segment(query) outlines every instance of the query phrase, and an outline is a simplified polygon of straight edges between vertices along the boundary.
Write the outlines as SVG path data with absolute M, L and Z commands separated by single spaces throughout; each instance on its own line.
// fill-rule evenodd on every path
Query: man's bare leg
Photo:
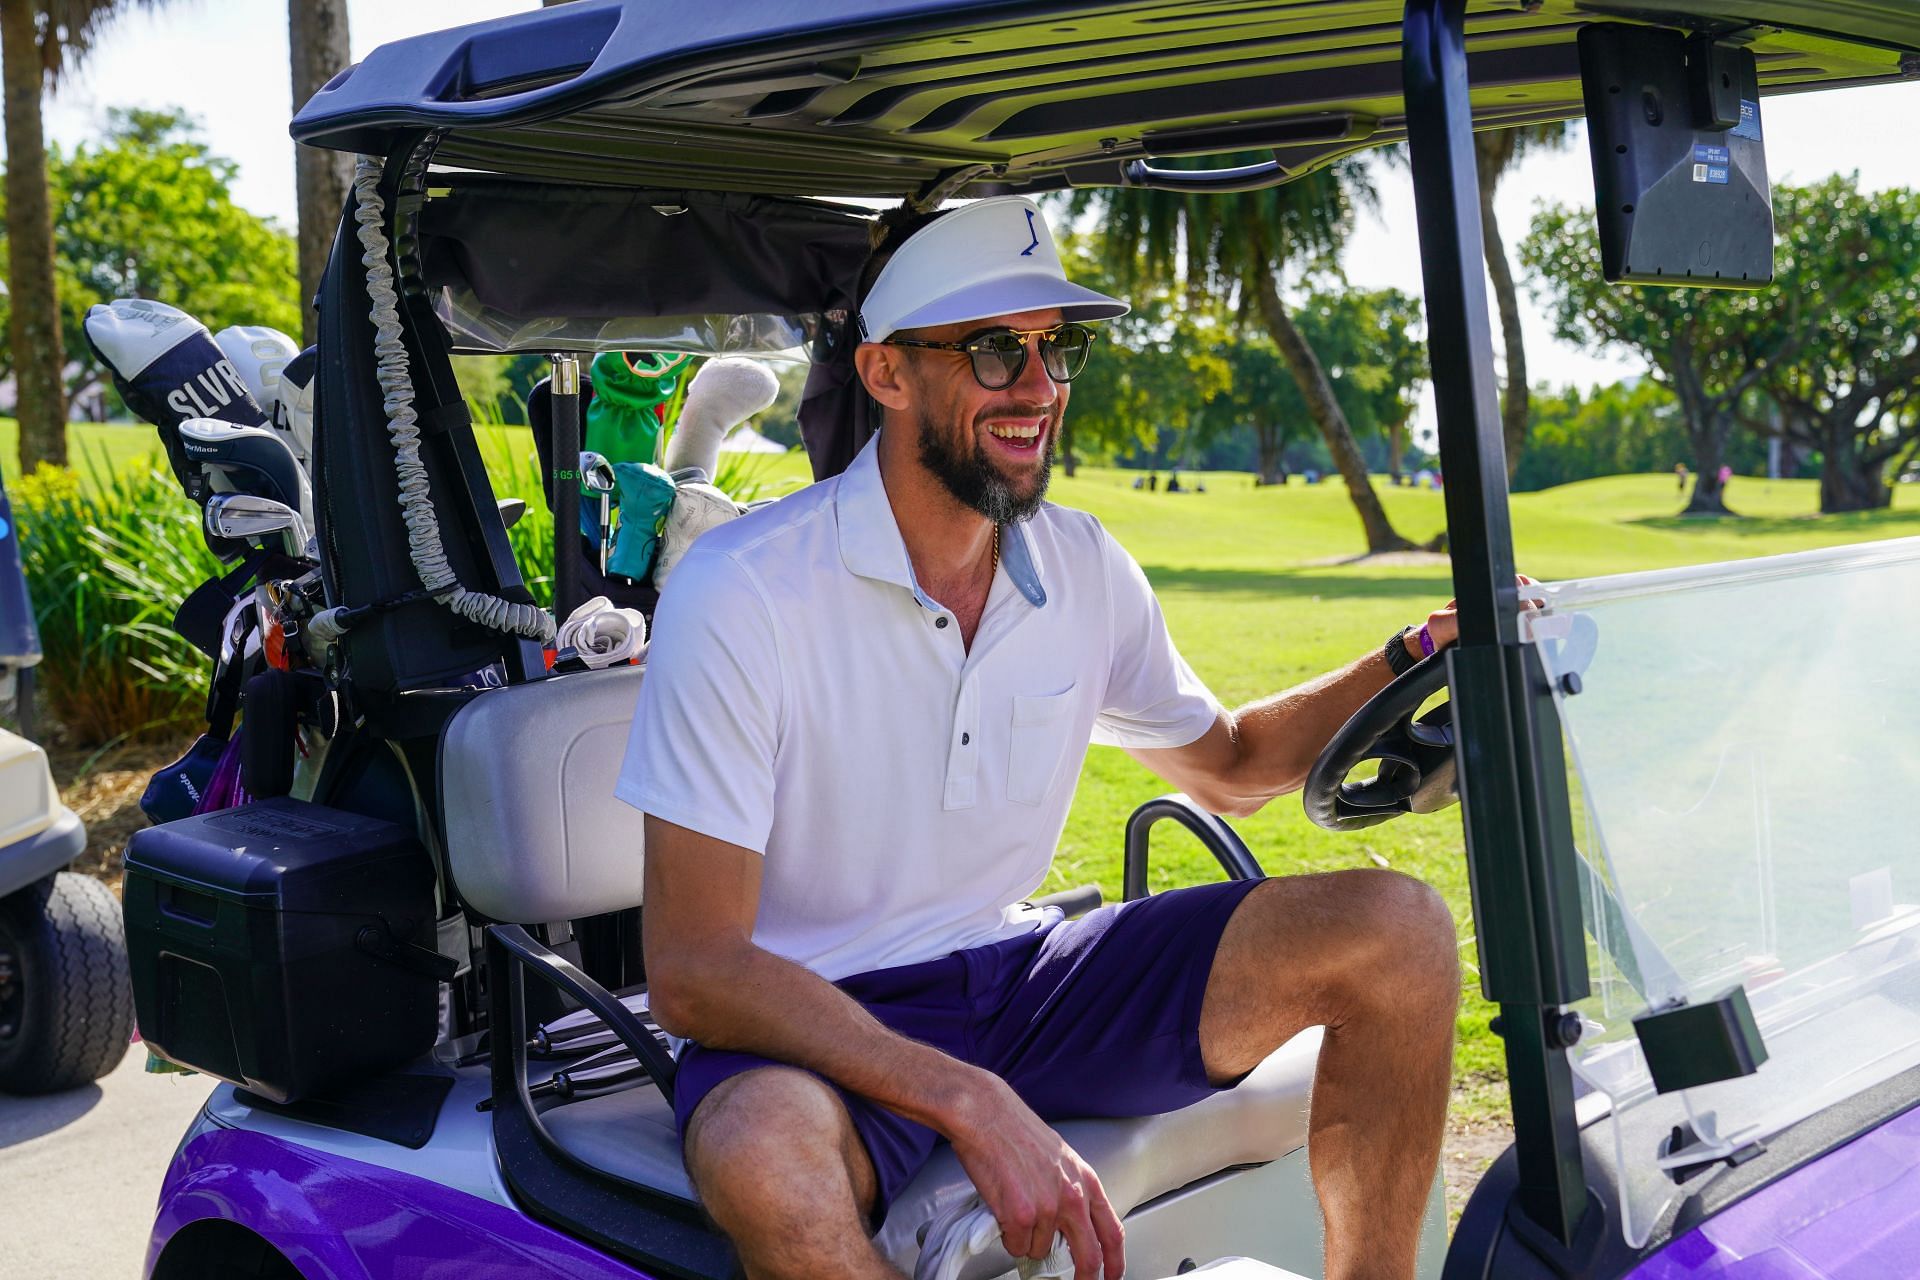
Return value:
M 1438 1159 L 1449 1089 L 1453 1030 L 1459 991 L 1457 941 L 1450 913 L 1438 894 L 1419 881 L 1387 871 L 1346 871 L 1268 880 L 1241 901 L 1222 936 L 1205 996 L 1200 1031 L 1203 1060 L 1216 1083 L 1242 1075 L 1301 1029 L 1319 1024 L 1326 1028 L 1312 1095 L 1308 1156 L 1326 1227 L 1328 1280 L 1410 1280 L 1414 1273 L 1420 1223 Z
M 872 1164 L 839 1097 L 815 1076 L 783 1066 L 748 1071 L 723 1082 L 703 1099 L 690 1120 L 685 1144 L 688 1168 L 705 1208 L 733 1241 L 750 1280 L 807 1280 L 827 1276 L 859 1280 L 899 1280 L 900 1275 L 870 1243 L 865 1216 L 878 1191 Z

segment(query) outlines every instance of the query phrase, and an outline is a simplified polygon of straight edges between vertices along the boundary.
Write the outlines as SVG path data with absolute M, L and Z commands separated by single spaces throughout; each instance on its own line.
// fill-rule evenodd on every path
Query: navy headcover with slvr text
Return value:
M 132 411 L 157 427 L 177 478 L 186 486 L 191 471 L 176 428 L 188 418 L 211 418 L 243 426 L 266 427 L 271 424 L 242 377 L 199 320 L 168 304 L 142 299 L 119 299 L 90 308 L 83 326 L 90 346 L 112 375 L 115 386 Z

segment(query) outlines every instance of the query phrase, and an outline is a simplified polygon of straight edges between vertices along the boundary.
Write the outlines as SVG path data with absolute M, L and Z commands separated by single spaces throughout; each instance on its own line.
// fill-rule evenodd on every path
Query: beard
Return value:
M 1049 485 L 1059 418 L 1057 413 L 1050 415 L 1046 427 L 1046 447 L 1032 491 L 1024 496 L 1000 473 L 975 435 L 965 435 L 957 442 L 949 438 L 942 421 L 924 410 L 919 416 L 920 461 L 959 502 L 998 525 L 1030 519 L 1044 500 Z

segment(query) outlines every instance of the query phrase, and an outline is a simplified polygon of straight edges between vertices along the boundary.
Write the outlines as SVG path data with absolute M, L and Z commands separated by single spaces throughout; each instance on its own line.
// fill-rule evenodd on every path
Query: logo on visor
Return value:
M 1035 222 L 1036 214 L 1034 210 L 1025 210 L 1031 242 L 1026 248 L 1022 250 L 1019 256 L 1030 256 L 1038 244 L 1038 237 Z

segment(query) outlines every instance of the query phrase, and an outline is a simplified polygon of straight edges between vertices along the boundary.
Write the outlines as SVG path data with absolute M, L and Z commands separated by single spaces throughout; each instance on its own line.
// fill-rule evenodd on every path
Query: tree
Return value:
M 1529 387 L 1516 286 L 1496 216 L 1495 197 L 1500 180 L 1513 164 L 1529 152 L 1561 148 L 1570 130 L 1565 121 L 1480 132 L 1474 135 L 1484 252 L 1501 323 L 1506 374 L 1501 401 L 1503 436 L 1509 479 L 1513 478 L 1526 442 L 1530 414 Z
M 1519 255 L 1532 275 L 1534 294 L 1547 302 L 1558 337 L 1584 346 L 1622 346 L 1646 358 L 1654 378 L 1671 392 L 1679 404 L 1694 464 L 1695 485 L 1686 510 L 1691 513 L 1728 514 L 1719 476 L 1731 438 L 1749 401 L 1770 369 L 1797 356 L 1811 336 L 1804 324 L 1789 323 L 1777 303 L 1780 285 L 1764 291 L 1618 286 L 1605 282 L 1592 212 L 1553 206 L 1537 214 Z
M 339 225 L 351 179 L 353 157 L 342 152 L 295 144 L 298 233 L 298 272 L 302 345 L 314 343 L 316 318 L 312 306 Z M 288 0 L 292 100 L 295 113 L 350 62 L 346 0 Z
M 1862 194 L 1855 176 L 1835 176 L 1809 188 L 1780 188 L 1775 195 L 1776 219 L 1782 241 L 1777 264 L 1782 318 L 1810 335 L 1796 359 L 1775 364 L 1761 384 L 1779 412 L 1750 415 L 1750 425 L 1821 453 L 1820 508 L 1823 513 L 1876 509 L 1890 504 L 1892 491 L 1886 479 L 1889 462 L 1920 447 L 1920 246 L 1920 195 L 1904 189 Z
M 1232 295 L 1236 315 L 1258 315 L 1300 391 L 1308 417 L 1318 428 L 1361 519 L 1369 553 L 1409 548 L 1414 545 L 1394 530 L 1373 488 L 1353 433 L 1317 355 L 1293 319 L 1281 293 L 1280 279 L 1290 265 L 1308 275 L 1333 273 L 1335 256 L 1351 230 L 1354 194 L 1370 194 L 1362 167 L 1344 164 L 1261 190 L 1233 195 L 1190 196 L 1143 189 L 1096 188 L 1075 192 L 1068 206 L 1075 212 L 1097 212 L 1103 221 L 1102 254 L 1123 280 L 1178 281 L 1190 298 L 1223 291 Z M 1258 155 L 1222 158 L 1214 163 L 1244 163 L 1265 158 Z
M 5 0 L 0 3 L 0 80 L 4 80 L 9 318 L 9 346 L 16 386 L 20 458 L 23 472 L 30 473 L 38 462 L 66 463 L 64 363 L 41 105 L 42 90 L 57 83 L 62 72 L 84 55 L 111 18 L 130 5 L 129 0 Z M 159 0 L 138 0 L 150 6 Z
M 1062 252 L 1071 278 L 1108 293 L 1131 292 L 1130 314 L 1103 325 L 1086 369 L 1076 378 L 1062 423 L 1060 449 L 1063 472 L 1072 477 L 1083 455 L 1113 455 L 1156 446 L 1162 435 L 1182 435 L 1195 425 L 1197 410 L 1226 386 L 1229 368 L 1219 353 L 1231 334 L 1217 307 L 1184 305 L 1180 296 L 1167 286 L 1140 284 L 1130 290 L 1113 278 L 1099 252 L 1099 242 L 1069 235 L 1063 237 Z
M 1677 401 L 1666 387 L 1650 378 L 1635 378 L 1585 392 L 1571 386 L 1556 392 L 1542 386 L 1533 391 L 1529 446 L 1512 480 L 1515 491 L 1530 491 L 1607 475 L 1669 470 L 1688 455 L 1688 440 Z
M 62 338 L 72 379 L 61 388 L 65 396 L 80 397 L 104 376 L 84 339 L 82 324 L 89 306 L 118 297 L 144 297 L 176 305 L 217 330 L 235 323 L 265 324 L 291 332 L 299 321 L 292 239 L 284 231 L 233 203 L 230 186 L 236 171 L 231 162 L 211 154 L 187 117 L 172 111 L 114 110 L 101 144 L 51 152 L 46 170 L 55 218 L 55 264 L 61 304 Z

